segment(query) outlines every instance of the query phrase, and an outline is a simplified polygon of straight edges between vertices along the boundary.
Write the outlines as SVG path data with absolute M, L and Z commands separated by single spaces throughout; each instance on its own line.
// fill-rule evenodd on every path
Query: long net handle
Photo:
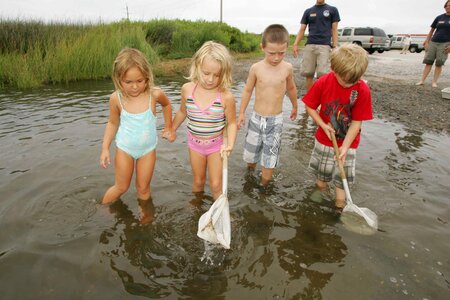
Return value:
M 341 159 L 339 158 L 340 154 L 340 153 L 336 139 L 335 134 L 332 132 L 330 132 L 331 137 L 335 153 L 338 163 L 339 170 L 341 178 L 346 180 L 346 176 L 343 163 Z
M 222 194 L 227 194 L 228 176 L 228 156 L 225 152 L 224 155 L 222 157 L 223 171 L 222 169 Z M 227 142 L 228 137 L 227 135 L 227 131 L 226 126 L 223 133 L 223 143 L 226 147 L 228 140 Z

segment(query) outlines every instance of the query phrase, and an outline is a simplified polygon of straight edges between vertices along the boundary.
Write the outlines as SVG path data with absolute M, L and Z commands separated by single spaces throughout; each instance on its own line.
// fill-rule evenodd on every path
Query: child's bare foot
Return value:
M 424 82 L 422 81 L 420 81 L 415 84 L 416 86 L 420 86 L 424 84 Z
M 203 191 L 201 192 L 193 192 L 194 196 L 194 197 L 190 202 L 190 204 L 196 207 L 201 207 L 201 204 L 202 206 L 204 196 L 205 196 Z
M 150 198 L 146 200 L 138 199 L 138 203 L 141 210 L 140 215 L 140 223 L 143 224 L 148 224 L 153 222 L 154 218 L 154 205 L 152 199 L 153 198 Z
M 437 83 L 433 82 L 432 85 L 433 88 L 437 88 L 438 87 Z

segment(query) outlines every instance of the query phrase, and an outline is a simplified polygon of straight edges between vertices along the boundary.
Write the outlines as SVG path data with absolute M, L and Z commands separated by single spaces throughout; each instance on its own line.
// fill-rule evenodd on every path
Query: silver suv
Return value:
M 377 50 L 380 54 L 386 50 L 386 46 L 389 42 L 389 39 L 386 34 L 382 29 L 374 27 L 344 27 L 338 31 L 338 40 L 339 44 L 351 43 L 360 45 L 362 47 L 370 54 L 374 53 Z

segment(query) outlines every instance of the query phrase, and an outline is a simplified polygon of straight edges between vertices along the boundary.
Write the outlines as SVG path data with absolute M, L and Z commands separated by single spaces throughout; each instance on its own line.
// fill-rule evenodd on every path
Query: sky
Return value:
M 283 24 L 291 34 L 297 34 L 300 24 L 300 20 L 304 10 L 315 4 L 314 0 L 296 1 L 292 0 L 188 0 L 52 0 L 0 0 L 0 19 L 34 20 L 64 22 L 97 22 L 101 21 L 107 23 L 124 19 L 128 17 L 131 21 L 146 21 L 152 19 L 175 19 L 219 21 L 222 12 L 222 21 L 241 30 L 256 33 L 261 33 L 267 25 L 274 23 Z M 331 0 L 326 3 L 337 7 L 340 13 L 341 21 L 338 28 L 349 26 L 370 26 L 382 28 L 387 34 L 406 33 L 428 33 L 432 22 L 436 16 L 445 13 L 444 6 L 445 0 Z

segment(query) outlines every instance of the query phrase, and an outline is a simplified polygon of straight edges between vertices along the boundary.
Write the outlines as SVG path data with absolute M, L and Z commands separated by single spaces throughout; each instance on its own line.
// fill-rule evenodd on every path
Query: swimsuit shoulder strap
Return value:
M 150 90 L 149 97 L 149 109 L 152 109 L 152 103 L 153 99 L 152 94 L 152 90 Z
M 120 105 L 122 110 L 124 109 L 122 102 L 121 96 L 122 96 L 121 92 L 119 91 L 117 91 L 118 98 L 119 102 Z
M 222 94 L 219 90 L 217 97 L 217 101 L 221 104 L 222 104 Z
M 192 89 L 191 96 L 190 96 L 193 100 L 194 98 L 194 94 L 198 84 L 195 84 L 194 88 Z

